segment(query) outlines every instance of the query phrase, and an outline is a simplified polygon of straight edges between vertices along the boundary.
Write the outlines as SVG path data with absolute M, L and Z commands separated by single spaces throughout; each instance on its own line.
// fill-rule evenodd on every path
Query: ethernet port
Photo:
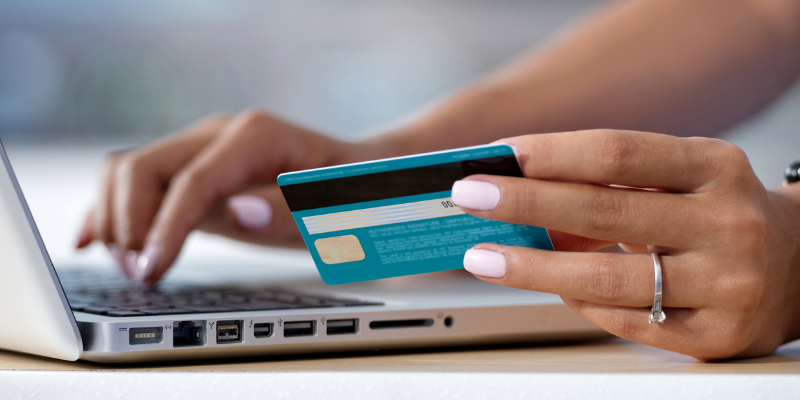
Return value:
M 205 332 L 205 320 L 197 320 L 193 321 L 174 321 L 172 326 L 173 340 L 173 347 L 178 347 L 201 346 L 205 345 L 205 341 L 206 337 Z

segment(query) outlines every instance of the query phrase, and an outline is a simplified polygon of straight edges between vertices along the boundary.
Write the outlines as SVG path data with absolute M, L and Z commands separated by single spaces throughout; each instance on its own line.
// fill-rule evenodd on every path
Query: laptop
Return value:
M 509 288 L 483 282 L 460 270 L 377 281 L 330 286 L 300 273 L 293 280 L 291 271 L 283 270 L 278 278 L 267 271 L 257 280 L 248 278 L 234 284 L 219 285 L 220 281 L 236 282 L 237 268 L 220 268 L 218 277 L 185 273 L 180 281 L 170 276 L 157 289 L 147 291 L 119 276 L 112 268 L 55 270 L 2 145 L 0 141 L 0 304 L 5 305 L 0 315 L 0 348 L 70 361 L 78 359 L 103 363 L 129 363 L 173 360 L 244 357 L 390 349 L 406 349 L 580 340 L 609 336 L 603 330 L 567 308 L 558 296 Z

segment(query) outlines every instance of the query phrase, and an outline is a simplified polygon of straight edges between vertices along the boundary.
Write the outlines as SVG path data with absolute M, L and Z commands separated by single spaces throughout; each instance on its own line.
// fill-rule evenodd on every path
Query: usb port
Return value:
M 258 338 L 268 337 L 272 336 L 273 332 L 273 323 L 258 323 L 253 326 L 253 332 L 255 337 Z
M 147 328 L 129 328 L 129 344 L 133 345 L 146 344 L 154 344 L 161 343 L 163 339 L 163 327 L 149 327 Z
M 326 324 L 327 328 L 327 335 L 334 335 L 353 334 L 357 334 L 358 324 L 358 319 L 344 319 L 340 320 L 328 320 Z
M 295 321 L 291 322 L 284 322 L 284 337 L 314 336 L 315 334 L 316 321 Z
M 230 343 L 237 343 L 242 341 L 241 333 L 243 320 L 231 320 L 227 321 L 217 321 L 217 344 Z

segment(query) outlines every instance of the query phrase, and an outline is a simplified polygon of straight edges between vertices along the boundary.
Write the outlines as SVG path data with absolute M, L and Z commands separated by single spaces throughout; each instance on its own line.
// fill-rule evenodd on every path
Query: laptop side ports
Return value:
M 383 320 L 373 321 L 369 323 L 369 328 L 374 330 L 377 329 L 388 329 L 409 328 L 426 327 L 430 327 L 434 325 L 434 320 L 429 318 L 430 319 L 417 319 L 395 320 Z
M 216 340 L 217 344 L 234 343 L 238 343 L 242 341 L 242 330 L 243 320 L 225 320 L 223 321 L 217 321 L 217 338 Z
M 205 333 L 205 320 L 196 320 L 194 321 L 174 321 L 172 326 L 173 340 L 173 347 L 178 347 L 201 346 L 205 345 L 206 334 Z
M 253 326 L 253 331 L 254 337 L 259 338 L 271 337 L 273 334 L 273 323 L 258 323 Z
M 163 337 L 163 327 L 147 327 L 143 328 L 129 328 L 129 345 L 152 344 L 157 344 L 162 343 Z
M 284 322 L 284 337 L 292 337 L 311 336 L 315 336 L 316 321 L 300 321 Z
M 335 335 L 356 334 L 358 331 L 358 319 L 343 319 L 341 320 L 328 320 L 326 323 L 326 327 L 327 335 Z

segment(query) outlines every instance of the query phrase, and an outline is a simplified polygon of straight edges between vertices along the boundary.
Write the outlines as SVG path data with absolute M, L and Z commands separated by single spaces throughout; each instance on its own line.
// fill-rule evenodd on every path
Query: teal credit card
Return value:
M 468 215 L 451 201 L 451 189 L 454 182 L 474 174 L 485 174 L 523 177 L 522 173 L 510 145 L 494 144 L 280 174 L 277 181 L 324 282 L 330 285 L 463 268 L 463 253 L 474 245 L 485 242 L 553 250 L 547 230 L 538 227 L 498 222 Z

